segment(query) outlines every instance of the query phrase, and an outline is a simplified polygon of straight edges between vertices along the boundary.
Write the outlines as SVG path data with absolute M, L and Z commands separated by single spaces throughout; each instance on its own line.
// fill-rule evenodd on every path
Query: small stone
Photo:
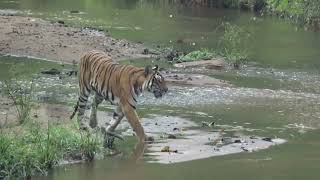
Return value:
M 58 70 L 54 68 L 51 68 L 53 69 L 41 71 L 42 74 L 46 74 L 55 75 L 61 74 L 62 73 Z
M 170 152 L 170 147 L 168 146 L 166 146 L 162 148 L 161 151 L 162 152 Z
M 71 10 L 70 13 L 74 14 L 78 14 L 79 12 L 79 10 Z
M 178 138 L 174 135 L 173 134 L 169 134 L 168 137 L 168 139 L 175 139 Z
M 142 53 L 143 54 L 148 55 L 149 53 L 149 49 L 147 48 L 145 48 Z
M 241 147 L 242 150 L 246 152 L 250 151 L 244 147 Z
M 146 141 L 151 143 L 155 141 L 154 137 L 150 136 L 149 135 L 146 139 Z
M 233 142 L 235 143 L 241 143 L 241 140 L 238 139 Z
M 264 137 L 266 138 L 262 138 L 262 140 L 270 142 L 272 142 L 272 138 L 268 137 Z

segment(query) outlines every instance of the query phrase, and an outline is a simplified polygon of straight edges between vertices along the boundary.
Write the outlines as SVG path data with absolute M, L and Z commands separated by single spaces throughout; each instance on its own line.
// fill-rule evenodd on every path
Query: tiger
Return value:
M 110 123 L 106 123 L 106 127 L 102 128 L 105 136 L 105 147 L 112 148 L 114 139 L 114 137 L 123 138 L 114 132 L 116 128 L 125 116 L 137 137 L 139 142 L 143 142 L 147 139 L 144 130 L 139 121 L 139 118 L 136 111 L 137 99 L 143 92 L 147 91 L 153 93 L 156 99 L 162 97 L 168 90 L 164 77 L 160 74 L 158 65 L 154 67 L 148 66 L 142 68 L 131 65 L 121 65 L 113 60 L 109 55 L 103 52 L 95 50 L 93 50 L 83 54 L 80 59 L 78 75 L 79 83 L 79 96 L 70 119 L 72 119 L 77 112 L 80 129 L 97 128 L 97 106 L 105 100 L 116 106 L 115 107 L 112 119 Z M 91 105 L 91 109 L 89 126 L 86 124 L 84 116 L 90 94 L 94 95 L 93 101 Z

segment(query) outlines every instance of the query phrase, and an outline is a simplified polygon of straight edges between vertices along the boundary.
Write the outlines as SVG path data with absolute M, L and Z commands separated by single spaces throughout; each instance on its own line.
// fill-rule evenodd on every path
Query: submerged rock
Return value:
M 70 13 L 73 14 L 77 14 L 81 11 L 77 10 L 71 10 Z
M 62 74 L 61 73 L 58 69 L 52 68 L 52 69 L 41 71 L 42 74 L 56 75 Z

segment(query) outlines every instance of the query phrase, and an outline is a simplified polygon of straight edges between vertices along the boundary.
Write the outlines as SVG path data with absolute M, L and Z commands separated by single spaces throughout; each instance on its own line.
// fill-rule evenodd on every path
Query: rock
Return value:
M 180 129 L 175 127 L 174 129 L 173 127 L 173 131 L 179 131 Z
M 161 151 L 162 152 L 170 152 L 170 147 L 168 146 L 166 146 L 162 148 Z
M 77 10 L 71 10 L 70 13 L 73 14 L 77 14 L 81 11 Z
M 233 87 L 231 86 L 233 85 L 226 81 L 222 81 L 218 79 L 216 79 L 212 77 L 200 74 L 186 74 L 166 73 L 168 74 L 164 74 L 164 76 L 167 82 L 170 83 L 176 84 L 191 85 L 197 85 L 201 86 L 206 85 L 217 85 L 226 86 Z
M 250 151 L 246 148 L 244 147 L 243 147 L 241 147 L 242 150 L 246 152 Z
M 209 123 L 209 122 L 202 121 L 202 127 L 207 127 L 205 126 L 209 127 L 213 127 L 215 123 L 214 121 L 213 123 L 213 121 Z
M 65 73 L 69 76 L 75 75 L 76 77 L 78 72 L 77 70 L 76 70 L 71 70 Z
M 143 54 L 148 55 L 149 53 L 149 49 L 147 48 L 145 48 L 142 53 Z
M 241 143 L 241 140 L 238 139 L 233 142 L 235 143 Z
M 65 24 L 65 22 L 61 20 L 57 21 L 59 24 Z
M 190 62 L 185 62 L 174 64 L 174 67 L 180 68 L 197 67 L 204 67 L 208 69 L 220 69 L 224 68 L 227 64 L 223 58 L 218 58 L 220 59 L 203 60 L 194 61 Z
M 41 71 L 42 74 L 56 75 L 60 74 L 62 73 L 58 70 L 54 68 L 51 68 L 53 69 Z
M 154 142 L 155 141 L 154 137 L 150 136 L 147 136 L 146 141 L 149 142 Z
M 162 152 L 168 152 L 171 153 L 169 152 L 178 153 L 178 150 L 170 150 L 170 147 L 168 146 L 166 146 L 162 148 L 161 151 Z
M 259 139 L 257 137 L 251 136 L 248 138 L 253 139 Z
M 175 139 L 178 138 L 174 135 L 173 134 L 169 134 L 168 137 L 168 139 Z
M 272 142 L 272 138 L 268 137 L 264 137 L 266 138 L 262 138 L 262 140 L 270 142 Z

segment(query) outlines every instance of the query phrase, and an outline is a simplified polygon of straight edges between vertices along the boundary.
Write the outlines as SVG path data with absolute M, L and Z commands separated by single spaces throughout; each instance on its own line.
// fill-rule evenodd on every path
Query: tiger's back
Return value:
M 80 61 L 79 74 L 79 81 L 80 93 L 86 94 L 89 92 L 94 91 L 105 99 L 109 101 L 113 104 L 117 104 L 120 99 L 124 99 L 127 98 L 131 100 L 128 101 L 133 101 L 130 99 L 136 95 L 130 92 L 132 81 L 135 73 L 141 74 L 145 69 L 136 67 L 129 65 L 120 65 L 116 62 L 112 61 L 111 57 L 106 54 L 102 52 L 96 51 L 90 51 L 82 56 Z

